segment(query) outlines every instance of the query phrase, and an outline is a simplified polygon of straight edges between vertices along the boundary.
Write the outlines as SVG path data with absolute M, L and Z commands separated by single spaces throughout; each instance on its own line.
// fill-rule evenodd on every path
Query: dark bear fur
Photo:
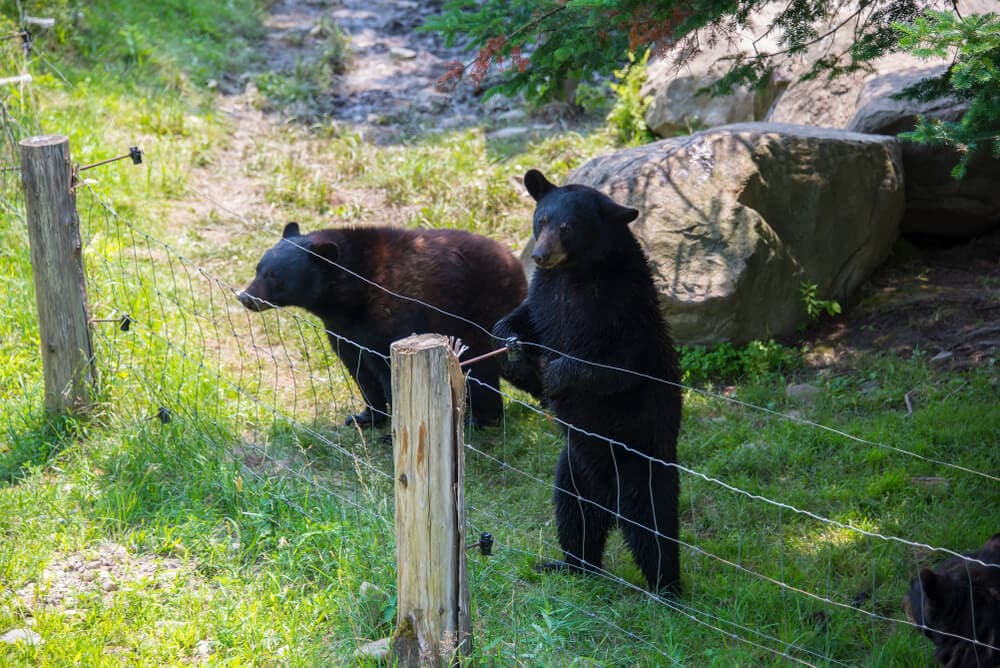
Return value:
M 988 540 L 981 550 L 965 555 L 995 566 L 987 566 L 955 557 L 947 560 L 934 569 L 922 569 L 918 577 L 913 579 L 909 590 L 903 600 L 903 609 L 911 622 L 922 627 L 920 631 L 934 642 L 937 661 L 949 668 L 1000 668 L 1000 637 L 1000 532 Z M 976 639 L 980 645 L 962 638 Z
M 595 189 L 573 184 L 556 188 L 537 170 L 530 170 L 523 181 L 537 203 L 532 224 L 536 241 L 532 256 L 537 266 L 527 299 L 493 328 L 499 338 L 516 337 L 525 345 L 507 365 L 517 368 L 510 373 L 528 378 L 540 370 L 544 386 L 542 398 L 560 420 L 571 425 L 556 470 L 554 504 L 563 561 L 544 564 L 543 568 L 600 569 L 608 531 L 618 525 L 651 590 L 677 594 L 680 588 L 678 536 L 678 472 L 674 465 L 681 410 L 676 353 L 661 313 L 646 256 L 627 225 L 639 215 L 637 210 L 619 205 Z M 611 439 L 626 446 L 608 444 L 606 439 L 586 435 L 585 431 Z M 621 367 L 649 377 L 618 371 Z
M 467 358 L 488 352 L 493 348 L 489 328 L 524 298 L 527 288 L 522 266 L 509 249 L 484 236 L 453 229 L 423 230 L 371 227 L 320 230 L 302 236 L 297 222 L 286 225 L 282 239 L 264 254 L 256 269 L 256 277 L 238 298 L 246 308 L 257 311 L 286 306 L 298 306 L 320 317 L 329 333 L 330 343 L 357 383 L 368 408 L 346 420 L 384 425 L 391 396 L 390 369 L 387 360 L 362 348 L 388 356 L 391 342 L 415 333 L 433 332 L 458 337 L 469 347 Z M 470 412 L 476 424 L 491 424 L 499 419 L 503 407 L 499 394 L 473 381 L 469 383 Z M 499 362 L 494 358 L 475 363 L 468 369 L 471 376 L 494 389 L 499 386 Z M 378 286 L 440 309 L 391 295 Z

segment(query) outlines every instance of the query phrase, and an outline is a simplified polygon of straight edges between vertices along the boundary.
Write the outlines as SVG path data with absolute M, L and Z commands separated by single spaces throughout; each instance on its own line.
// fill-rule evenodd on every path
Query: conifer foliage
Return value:
M 477 54 L 468 62 L 455 62 L 440 83 L 454 86 L 463 76 L 488 93 L 524 94 L 532 103 L 565 98 L 568 83 L 584 81 L 595 75 L 607 76 L 628 62 L 628 54 L 667 48 L 688 39 L 686 54 L 697 52 L 691 36 L 698 28 L 715 27 L 720 35 L 766 4 L 768 0 L 447 0 L 443 14 L 427 21 L 426 28 L 440 32 L 450 44 L 463 37 Z M 970 159 L 984 150 L 1000 158 L 1000 15 L 994 13 L 960 17 L 957 11 L 937 11 L 929 0 L 857 0 L 849 17 L 831 24 L 831 14 L 842 4 L 825 0 L 788 0 L 779 11 L 770 29 L 781 48 L 731 60 L 729 72 L 713 89 L 721 93 L 739 83 L 766 83 L 779 56 L 799 53 L 840 29 L 855 33 L 849 49 L 819 58 L 807 76 L 830 76 L 867 67 L 872 60 L 891 51 L 906 50 L 920 56 L 949 55 L 954 62 L 945 74 L 907 90 L 903 95 L 925 99 L 953 95 L 970 100 L 969 111 L 956 123 L 923 119 L 904 139 L 955 146 L 961 157 L 954 174 L 961 178 Z M 500 76 L 487 78 L 492 66 L 499 66 Z

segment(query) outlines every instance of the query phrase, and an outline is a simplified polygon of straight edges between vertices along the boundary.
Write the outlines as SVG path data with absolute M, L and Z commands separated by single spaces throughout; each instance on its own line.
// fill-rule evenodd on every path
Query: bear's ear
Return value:
M 317 255 L 331 262 L 337 262 L 340 254 L 340 248 L 335 242 L 327 240 L 321 240 L 312 244 L 310 250 Z
M 603 215 L 606 219 L 612 222 L 625 225 L 635 220 L 639 214 L 638 210 L 630 207 L 622 206 L 609 198 L 603 201 L 602 210 Z
M 524 177 L 524 184 L 529 193 L 536 202 L 541 200 L 547 194 L 557 187 L 547 180 L 545 176 L 538 170 L 532 169 L 527 172 Z
M 939 599 L 941 593 L 939 583 L 939 578 L 935 572 L 929 569 L 925 568 L 919 572 L 919 577 L 924 596 L 929 600 L 933 601 Z
M 984 546 L 984 549 L 993 551 L 1000 552 L 1000 533 L 996 533 L 988 540 Z
M 297 222 L 288 222 L 283 231 L 282 238 L 296 237 L 301 236 L 299 226 Z

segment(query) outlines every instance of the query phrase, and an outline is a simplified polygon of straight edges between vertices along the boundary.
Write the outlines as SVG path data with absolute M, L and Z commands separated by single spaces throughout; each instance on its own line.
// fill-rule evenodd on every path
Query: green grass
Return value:
M 378 432 L 341 427 L 342 416 L 360 407 L 357 391 L 312 320 L 294 312 L 248 313 L 235 303 L 229 287 L 248 281 L 257 257 L 293 218 L 307 226 L 374 221 L 471 229 L 517 245 L 527 237 L 530 206 L 515 179 L 537 165 L 557 182 L 582 161 L 613 146 L 602 129 L 516 144 L 491 143 L 482 128 L 413 138 L 409 146 L 377 146 L 330 126 L 268 129 L 235 164 L 256 181 L 270 210 L 241 220 L 221 208 L 190 216 L 194 180 L 227 163 L 228 128 L 208 85 L 247 67 L 262 30 L 254 3 L 135 3 L 106 0 L 71 18 L 77 3 L 45 3 L 30 12 L 60 17 L 59 28 L 40 38 L 32 87 L 4 92 L 17 137 L 42 131 L 68 134 L 77 161 L 101 160 L 139 141 L 148 156 L 142 167 L 120 164 L 89 173 L 96 182 L 79 194 L 91 308 L 97 318 L 129 313 L 136 321 L 130 332 L 96 324 L 95 349 L 101 380 L 96 405 L 88 418 L 53 421 L 42 413 L 42 384 L 28 248 L 16 179 L 3 180 L 0 215 L 0 631 L 30 627 L 46 640 L 38 646 L 0 644 L 0 665 L 185 665 L 207 657 L 211 665 L 351 665 L 355 647 L 394 631 L 395 543 L 392 522 L 391 449 Z M 617 535 L 606 558 L 612 579 L 537 574 L 532 565 L 557 554 L 549 487 L 562 441 L 555 424 L 527 407 L 510 403 L 502 427 L 471 432 L 467 463 L 470 535 L 489 530 L 497 540 L 494 557 L 469 556 L 475 665 L 620 666 L 782 666 L 789 661 L 732 635 L 826 666 L 825 655 L 853 666 L 933 666 L 929 643 L 898 622 L 900 598 L 916 568 L 942 556 L 853 532 L 729 489 L 725 484 L 868 531 L 962 551 L 976 548 L 995 531 L 1000 504 L 995 482 L 907 454 L 994 474 L 1000 469 L 1000 419 L 995 361 L 963 374 L 937 370 L 923 360 L 864 355 L 844 371 L 816 374 L 794 349 L 767 343 L 736 350 L 684 351 L 687 381 L 707 392 L 687 391 L 679 463 L 704 475 L 682 474 L 681 531 L 684 597 L 671 605 L 642 594 L 642 578 Z M 69 594 L 43 583 L 73 559 L 93 563 L 108 543 L 124 546 L 106 566 L 117 579 L 109 590 L 78 583 Z M 814 403 L 797 404 L 784 397 L 789 382 L 812 382 L 820 391 Z M 20 599 L 32 584 L 59 603 L 46 609 Z M 20 68 L 15 44 L 0 60 Z M 826 425 L 856 437 L 848 438 L 801 421 Z

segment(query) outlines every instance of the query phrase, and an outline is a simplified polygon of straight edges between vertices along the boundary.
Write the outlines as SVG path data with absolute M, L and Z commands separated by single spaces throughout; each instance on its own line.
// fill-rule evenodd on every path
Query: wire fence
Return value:
M 199 406 L 197 417 L 212 423 L 239 422 L 248 431 L 215 440 L 235 461 L 256 459 L 315 488 L 317 492 L 382 524 L 392 540 L 388 503 L 393 476 L 384 437 L 375 428 L 342 427 L 339 420 L 364 404 L 344 366 L 333 355 L 325 331 L 313 318 L 281 307 L 265 314 L 248 312 L 235 298 L 240 290 L 115 213 L 111 205 L 91 190 L 87 218 L 89 275 L 94 313 L 107 314 L 110 326 L 97 329 L 97 357 L 109 363 L 105 375 L 135 377 L 171 415 Z M 677 600 L 648 592 L 631 577 L 615 574 L 628 558 L 626 552 L 596 575 L 609 586 L 638 593 L 651 603 L 718 636 L 721 644 L 736 643 L 750 651 L 805 665 L 853 665 L 838 658 L 830 627 L 847 624 L 876 644 L 878 638 L 915 625 L 900 614 L 898 587 L 935 553 L 992 568 L 999 566 L 956 550 L 873 529 L 863 523 L 826 516 L 822 509 L 789 502 L 698 470 L 697 466 L 651 460 L 680 470 L 687 510 L 679 542 L 689 594 Z M 557 555 L 561 548 L 548 531 L 553 461 L 563 436 L 553 423 L 575 430 L 521 395 L 502 391 L 507 407 L 498 449 L 494 432 L 472 430 L 466 449 L 470 475 L 495 481 L 469 490 L 470 535 L 489 529 L 510 563 Z M 995 488 L 996 475 L 852 435 L 842 430 L 692 386 L 683 389 L 735 410 L 755 412 L 810 430 L 846 445 L 880 448 L 978 480 L 986 489 Z M 734 590 L 769 588 L 785 599 L 780 620 L 735 615 L 707 606 L 699 593 L 702 579 L 724 578 Z M 270 449 L 271 437 L 262 430 L 268 424 L 283 423 L 323 445 L 324 466 L 309 462 L 290 466 Z M 581 609 L 566 595 L 544 594 L 607 627 L 607 634 L 625 634 L 674 664 L 683 664 L 651 638 L 593 609 Z M 532 423 L 544 425 L 542 441 L 552 452 L 523 455 L 510 442 L 524 440 L 517 432 Z M 730 536 L 706 540 L 706 502 L 736 509 L 735 517 L 713 517 Z M 501 578 L 511 587 L 540 587 L 517 572 L 490 564 L 473 577 Z M 531 487 L 538 538 L 525 538 L 524 507 L 512 502 L 518 491 Z M 849 549 L 796 550 L 788 547 L 811 536 Z M 866 543 L 871 563 L 846 565 L 839 562 Z M 912 571 L 887 575 L 881 564 L 913 561 Z M 813 626 L 812 639 L 773 630 L 797 624 L 800 630 Z M 587 432 L 637 456 L 649 457 L 627 445 Z M 750 543 L 777 539 L 777 549 L 761 551 Z M 173 364 L 191 370 L 177 375 L 162 372 Z M 372 511 L 371 495 L 381 495 L 380 512 Z M 630 522 L 615 508 L 602 508 L 622 522 Z M 129 332 L 121 332 L 121 315 L 130 316 Z M 892 600 L 879 599 L 880 590 L 894 591 Z M 167 378 L 179 378 L 183 383 L 170 388 Z M 982 648 L 990 643 L 972 637 Z M 477 610 L 489 617 L 488 606 Z
M 785 466 L 787 459 L 801 457 L 786 445 L 796 439 L 808 444 L 806 457 L 840 456 L 858 462 L 872 449 L 896 456 L 900 466 L 950 475 L 969 498 L 997 499 L 999 477 L 991 462 L 984 468 L 904 445 L 855 436 L 844 429 L 712 391 L 572 357 L 577 362 L 680 387 L 688 398 L 699 397 L 734 422 L 756 414 L 760 439 L 767 439 L 767 425 L 780 422 L 793 432 L 781 443 L 746 442 L 750 458 L 781 463 L 785 476 L 742 474 L 722 475 L 686 454 L 687 426 L 679 441 L 680 463 L 660 461 L 601 434 L 585 434 L 654 464 L 675 468 L 681 476 L 681 535 L 663 537 L 679 544 L 685 592 L 679 599 L 647 591 L 622 545 L 611 546 L 608 563 L 589 578 L 535 574 L 533 564 L 561 553 L 552 522 L 551 498 L 556 491 L 552 472 L 566 433 L 580 428 L 560 420 L 518 392 L 498 388 L 506 408 L 499 428 L 469 430 L 466 448 L 469 535 L 490 531 L 497 539 L 496 557 L 471 560 L 474 625 L 511 630 L 500 649 L 531 665 L 535 650 L 517 625 L 536 625 L 535 632 L 567 639 L 561 650 L 568 662 L 593 650 L 572 644 L 573 633 L 633 643 L 656 663 L 692 666 L 692 656 L 740 656 L 747 665 L 777 661 L 808 665 L 892 664 L 892 657 L 876 658 L 886 645 L 916 642 L 920 625 L 903 616 L 899 597 L 922 568 L 950 557 L 962 564 L 972 593 L 974 566 L 1000 571 L 1000 564 L 985 556 L 968 556 L 986 536 L 976 536 L 969 545 L 936 545 L 901 531 L 882 529 L 856 508 L 880 504 L 878 497 L 837 503 L 812 498 L 811 465 Z M 386 545 L 393 544 L 391 454 L 383 430 L 341 422 L 364 404 L 351 375 L 331 349 L 331 338 L 386 358 L 296 310 L 277 308 L 262 314 L 249 311 L 235 299 L 241 289 L 120 213 L 104 196 L 89 187 L 79 190 L 90 306 L 94 319 L 94 346 L 106 406 L 135 427 L 181 422 L 218 448 L 241 476 L 266 484 L 285 477 L 310 488 L 317 495 L 307 502 L 274 486 L 280 504 L 318 521 L 332 505 L 378 528 Z M 2 205 L 5 218 L 21 219 L 15 173 L 5 174 Z M 975 627 L 938 633 L 998 653 L 997 636 L 981 637 Z M 388 289 L 327 258 L 320 258 L 397 299 L 441 312 L 437 307 Z M 547 601 L 547 608 L 527 614 L 517 608 L 523 600 Z M 602 507 L 621 524 L 633 522 L 615 507 Z M 708 427 L 705 448 L 728 426 Z M 10 139 L 26 131 L 7 125 Z M 565 356 L 565 352 L 543 348 L 549 356 Z M 597 589 L 599 601 L 581 592 Z M 250 273 L 254 259 L 240 260 Z

